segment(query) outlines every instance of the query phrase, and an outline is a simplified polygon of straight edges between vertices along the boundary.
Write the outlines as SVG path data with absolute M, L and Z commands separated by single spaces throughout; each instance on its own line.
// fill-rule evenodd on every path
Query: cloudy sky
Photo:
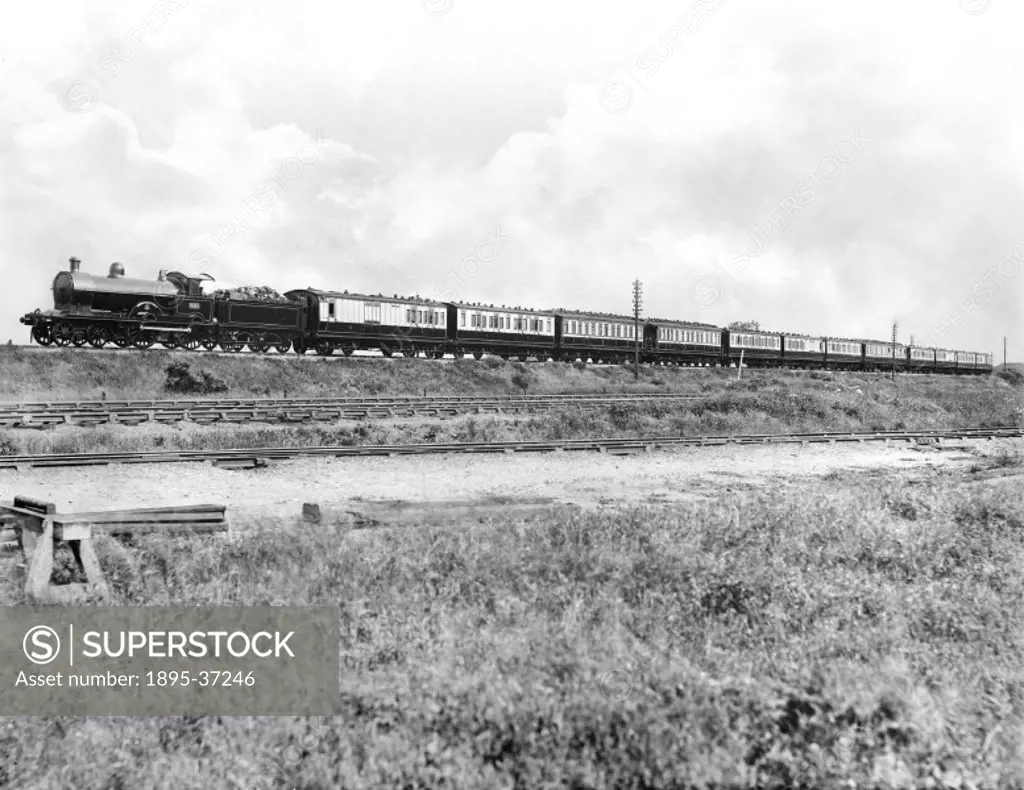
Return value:
M 1024 222 L 1024 102 L 1020 90 L 1024 7 L 1009 0 L 933 0 L 914 2 L 721 0 L 576 4 L 515 0 L 392 0 L 375 3 L 250 0 L 59 3 L 5 4 L 0 25 L 0 340 L 28 337 L 18 315 L 52 305 L 49 284 L 72 254 L 93 274 L 120 260 L 132 276 L 154 276 L 160 268 L 209 273 L 222 283 L 271 285 L 281 291 L 307 286 L 525 305 L 630 312 L 630 282 L 643 280 L 645 314 L 716 323 L 755 319 L 766 328 L 853 337 L 885 337 L 893 319 L 920 343 L 1001 352 L 1002 335 L 1010 335 L 1010 359 L 1024 359 Z

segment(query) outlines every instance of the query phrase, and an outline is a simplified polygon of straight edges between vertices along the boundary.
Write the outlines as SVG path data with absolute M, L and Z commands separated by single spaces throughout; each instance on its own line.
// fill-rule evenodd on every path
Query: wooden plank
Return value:
M 157 513 L 143 514 L 119 514 L 111 516 L 103 513 L 91 514 L 69 514 L 65 515 L 57 514 L 54 518 L 55 523 L 66 525 L 86 523 L 92 523 L 98 525 L 126 525 L 142 523 L 205 523 L 218 522 L 224 519 L 224 512 L 208 512 L 191 514 L 161 514 Z
M 55 522 L 53 533 L 54 540 L 62 540 L 66 541 L 79 540 L 88 540 L 92 535 L 91 524 L 85 523 L 86 524 L 64 525 Z
M 27 524 L 36 524 L 40 523 L 47 518 L 47 515 L 34 510 L 21 508 L 17 508 L 10 506 L 0 506 L 0 511 L 4 512 L 13 522 L 24 526 Z
M 226 520 L 221 522 L 199 523 L 167 523 L 113 524 L 109 525 L 93 524 L 93 534 L 118 535 L 161 534 L 210 534 L 225 533 L 229 531 L 229 525 Z
M 307 523 L 344 524 L 355 526 L 374 525 L 382 526 L 401 525 L 436 525 L 482 521 L 526 516 L 535 513 L 560 510 L 568 506 L 543 498 L 536 500 L 434 502 L 421 503 L 409 502 L 354 502 L 336 506 L 317 506 L 316 510 L 304 504 L 302 517 Z
M 223 520 L 226 508 L 222 506 L 211 506 L 200 510 L 176 509 L 126 511 L 105 511 L 84 513 L 56 514 L 53 519 L 58 523 L 69 524 L 86 522 L 103 523 L 166 522 L 201 522 Z
M 96 516 L 124 514 L 148 514 L 171 513 L 180 513 L 184 514 L 201 512 L 216 511 L 224 511 L 226 506 L 213 504 L 200 504 L 196 505 L 173 506 L 146 508 L 136 508 L 117 510 L 101 511 L 67 514 L 76 516 L 83 515 L 94 515 Z
M 17 508 L 33 511 L 37 513 L 50 514 L 56 513 L 56 507 L 54 503 L 44 501 L 22 496 L 15 496 L 14 501 L 14 507 Z

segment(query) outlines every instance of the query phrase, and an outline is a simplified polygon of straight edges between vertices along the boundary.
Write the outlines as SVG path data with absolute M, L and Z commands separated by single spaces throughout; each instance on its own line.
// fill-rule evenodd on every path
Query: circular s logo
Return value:
M 36 625 L 25 634 L 23 641 L 23 650 L 27 658 L 35 664 L 42 665 L 52 662 L 60 652 L 60 639 L 57 633 L 53 628 L 43 625 Z

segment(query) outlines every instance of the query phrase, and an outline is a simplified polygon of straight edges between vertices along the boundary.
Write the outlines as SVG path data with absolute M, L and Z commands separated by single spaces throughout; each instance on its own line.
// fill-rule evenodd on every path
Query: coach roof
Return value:
M 396 294 L 391 297 L 382 294 L 372 295 L 346 292 L 328 291 L 312 288 L 298 289 L 287 292 L 285 296 L 292 294 L 311 294 L 319 298 L 325 298 L 358 299 L 376 301 L 385 301 L 431 305 L 440 307 L 444 305 L 443 302 L 427 299 L 417 296 L 400 296 Z

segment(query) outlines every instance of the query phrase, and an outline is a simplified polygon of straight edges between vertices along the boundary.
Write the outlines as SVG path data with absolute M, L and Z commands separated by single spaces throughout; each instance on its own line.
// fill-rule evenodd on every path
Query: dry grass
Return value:
M 8 785 L 23 788 L 433 787 L 612 788 L 717 787 L 878 786 L 1020 786 L 1024 781 L 1021 716 L 1024 561 L 1024 499 L 1012 478 L 982 484 L 938 475 L 923 479 L 868 475 L 844 482 L 822 481 L 760 493 L 732 494 L 707 505 L 505 520 L 472 528 L 341 531 L 284 524 L 253 525 L 241 540 L 140 539 L 133 548 L 101 539 L 100 558 L 121 604 L 337 604 L 342 615 L 342 714 L 329 720 L 217 718 L 7 720 L 0 725 L 0 740 L 15 757 L 4 762 Z M 7 604 L 18 602 L 10 588 L 0 590 Z M 12 778 L 31 763 L 38 772 Z
M 642 367 L 639 381 L 634 380 L 631 366 L 581 366 L 565 363 L 505 362 L 496 358 L 457 360 L 338 358 L 205 354 L 151 350 L 139 352 L 0 347 L 0 399 L 7 401 L 107 399 L 147 399 L 173 397 L 165 388 L 167 367 L 176 362 L 187 362 L 198 375 L 205 373 L 228 384 L 228 397 L 357 397 L 403 395 L 453 395 L 467 394 L 522 395 L 525 382 L 527 394 L 607 392 L 667 392 L 687 394 L 722 393 L 735 386 L 735 370 L 702 368 Z M 787 371 L 766 372 L 745 370 L 738 388 L 743 391 L 774 385 L 798 391 L 812 390 L 854 393 L 859 389 L 869 398 L 884 392 L 891 398 L 964 399 L 987 393 L 1007 394 L 1013 386 L 996 377 L 900 376 L 894 384 L 883 375 Z
M 842 376 L 823 379 L 810 375 L 756 374 L 738 382 L 704 371 L 680 372 L 680 383 L 698 389 L 704 398 L 693 402 L 620 404 L 587 411 L 569 407 L 531 416 L 464 416 L 448 419 L 349 421 L 306 425 L 256 424 L 202 426 L 183 423 L 169 425 L 74 427 L 44 430 L 0 429 L 0 455 L 102 451 L 191 450 L 285 446 L 332 446 L 477 441 L 549 440 L 600 437 L 693 436 L 723 434 L 993 427 L 1022 425 L 1021 390 L 994 380 L 940 380 L 917 377 L 896 382 L 865 376 Z

